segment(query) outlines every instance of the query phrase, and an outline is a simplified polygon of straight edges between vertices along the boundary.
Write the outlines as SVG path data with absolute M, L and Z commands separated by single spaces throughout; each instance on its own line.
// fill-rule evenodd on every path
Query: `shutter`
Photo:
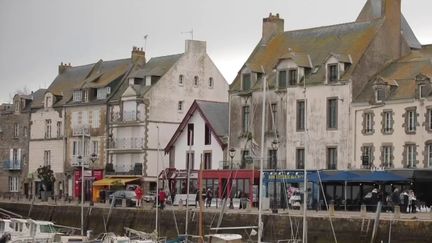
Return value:
M 93 110 L 92 117 L 92 127 L 95 128 L 99 128 L 100 119 L 99 119 L 100 117 L 99 110 L 95 110 L 94 112 Z
M 83 126 L 89 125 L 88 120 L 88 113 L 87 111 L 83 111 L 82 114 L 82 125 L 85 125 Z
M 13 149 L 10 149 L 10 160 L 12 163 L 13 159 L 13 151 L 14 153 Z
M 21 161 L 21 149 L 18 149 L 17 160 L 20 161 Z

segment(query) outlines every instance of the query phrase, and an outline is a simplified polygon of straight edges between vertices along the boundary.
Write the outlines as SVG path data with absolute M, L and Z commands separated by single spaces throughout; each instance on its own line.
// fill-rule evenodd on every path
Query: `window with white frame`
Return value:
M 427 153 L 427 163 L 428 167 L 432 167 L 432 143 L 428 144 L 427 145 L 426 151 Z
M 428 130 L 432 130 L 432 108 L 429 108 L 427 111 L 427 116 L 428 120 L 427 124 Z
M 97 91 L 97 99 L 99 100 L 106 99 L 107 95 L 107 88 L 98 88 Z
M 62 135 L 62 123 L 63 122 L 59 121 L 57 123 L 57 138 L 61 137 Z
M 384 145 L 382 148 L 382 156 L 383 162 L 382 160 L 382 165 L 387 168 L 390 167 L 392 167 L 392 156 L 393 158 L 392 150 L 392 146 L 388 145 Z
M 74 91 L 73 94 L 73 101 L 76 102 L 81 102 L 82 100 L 82 91 L 80 90 L 76 91 Z
M 97 157 L 99 153 L 98 154 L 99 150 L 99 145 L 98 141 L 92 141 L 92 154 L 95 154 Z
M 45 138 L 49 138 L 47 139 L 51 138 L 52 124 L 52 123 L 51 119 L 46 119 L 45 122 Z
M 368 167 L 372 165 L 373 161 L 373 149 L 371 145 L 365 145 L 363 146 L 362 147 L 362 165 L 366 167 Z
M 419 98 L 422 99 L 426 98 L 427 96 L 427 90 L 426 85 L 422 84 L 418 86 L 419 88 Z
M 338 123 L 338 103 L 337 105 L 338 98 L 329 98 L 327 101 L 327 128 L 330 129 L 337 129 Z
M 285 89 L 287 86 L 287 74 L 286 70 L 280 70 L 278 73 L 278 88 L 281 89 Z
M 406 114 L 407 116 L 407 132 L 415 132 L 416 130 L 416 125 L 417 121 L 416 117 L 417 118 L 416 110 L 408 110 Z
M 375 92 L 376 103 L 377 102 L 383 102 L 385 98 L 385 90 L 382 88 L 378 88 Z
M 45 150 L 44 153 L 44 166 L 50 166 L 51 164 L 51 151 L 49 150 Z
M 364 115 L 364 133 L 367 134 L 373 133 L 373 113 L 371 112 L 365 112 Z
M 89 100 L 89 90 L 85 90 L 84 92 L 83 90 L 84 96 L 84 102 L 88 102 Z
M 393 112 L 391 111 L 384 111 L 383 114 L 383 133 L 385 134 L 392 133 L 393 131 Z
M 14 125 L 14 136 L 16 139 L 19 135 L 19 125 L 20 124 L 16 123 Z
M 290 69 L 288 72 L 288 82 L 290 86 L 295 86 L 297 83 L 298 78 L 297 75 L 297 69 Z
M 19 190 L 19 177 L 17 176 L 10 176 L 8 180 L 9 182 L 9 192 L 18 192 Z
M 404 147 L 406 147 L 406 163 L 408 168 L 415 168 L 416 166 L 416 145 L 414 144 L 408 144 Z
M 327 150 L 327 169 L 333 170 L 337 169 L 337 148 L 335 147 L 328 147 Z
M 328 76 L 328 81 L 329 83 L 338 81 L 338 65 L 337 63 L 335 64 L 328 64 L 327 68 Z

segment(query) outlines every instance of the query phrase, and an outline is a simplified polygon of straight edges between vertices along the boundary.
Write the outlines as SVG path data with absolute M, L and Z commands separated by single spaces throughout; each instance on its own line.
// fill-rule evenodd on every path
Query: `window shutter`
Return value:
M 13 151 L 14 153 L 13 149 L 10 149 L 10 161 L 13 161 Z
M 20 161 L 21 161 L 21 149 L 18 149 L 17 160 Z
M 87 126 L 85 125 L 89 125 L 88 118 L 88 112 L 86 111 L 82 111 L 82 125 Z
M 100 119 L 99 118 L 99 110 L 96 110 L 92 112 L 92 127 L 95 128 L 99 128 Z

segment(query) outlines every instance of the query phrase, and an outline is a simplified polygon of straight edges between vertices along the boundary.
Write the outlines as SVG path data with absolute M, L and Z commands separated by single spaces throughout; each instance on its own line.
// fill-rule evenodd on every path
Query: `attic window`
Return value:
M 292 86 L 296 85 L 297 83 L 297 69 L 291 69 L 288 71 L 289 75 L 289 85 Z
M 327 73 L 328 71 L 328 82 L 334 82 L 338 81 L 338 64 L 328 64 Z
M 278 77 L 278 88 L 281 89 L 285 89 L 287 86 L 287 74 L 286 70 L 281 70 L 280 72 L 279 70 Z
M 110 87 L 105 87 L 107 88 L 98 88 L 97 91 L 97 99 L 99 100 L 106 99 L 108 92 L 108 88 Z
M 426 85 L 422 84 L 417 87 L 419 87 L 418 91 L 419 89 L 419 99 L 423 99 L 427 97 L 427 90 Z
M 82 91 L 80 90 L 78 91 L 74 91 L 73 94 L 73 101 L 76 102 L 81 102 L 82 100 Z
M 183 81 L 184 77 L 182 74 L 180 75 L 179 76 L 178 84 L 180 85 L 183 85 Z
M 51 103 L 52 105 L 51 99 L 52 101 L 51 96 L 46 96 L 45 99 L 45 108 L 48 108 L 52 106 Z
M 375 94 L 376 102 L 383 102 L 385 98 L 385 90 L 382 88 L 380 88 L 376 90 Z
M 210 76 L 208 84 L 209 88 L 213 88 L 214 84 L 212 76 L 211 78 Z
M 198 86 L 199 78 L 198 76 L 194 76 L 194 86 Z
M 242 90 L 247 91 L 245 90 L 250 90 L 251 86 L 251 75 L 250 73 L 246 73 L 242 75 Z

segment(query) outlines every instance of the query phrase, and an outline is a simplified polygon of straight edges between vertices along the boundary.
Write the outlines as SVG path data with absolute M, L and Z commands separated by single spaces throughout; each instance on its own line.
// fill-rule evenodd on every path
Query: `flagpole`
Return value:
M 264 128 L 265 119 L 266 107 L 265 103 L 266 99 L 266 90 L 267 76 L 264 71 L 264 67 L 261 67 L 263 71 L 264 75 L 263 80 L 263 87 L 262 112 L 262 116 L 261 143 L 261 148 L 260 165 L 260 169 L 259 190 L 259 200 L 258 221 L 258 243 L 261 243 L 263 227 L 262 216 L 262 208 L 263 186 L 263 174 L 264 154 L 264 150 L 265 144 L 264 135 L 265 135 Z

